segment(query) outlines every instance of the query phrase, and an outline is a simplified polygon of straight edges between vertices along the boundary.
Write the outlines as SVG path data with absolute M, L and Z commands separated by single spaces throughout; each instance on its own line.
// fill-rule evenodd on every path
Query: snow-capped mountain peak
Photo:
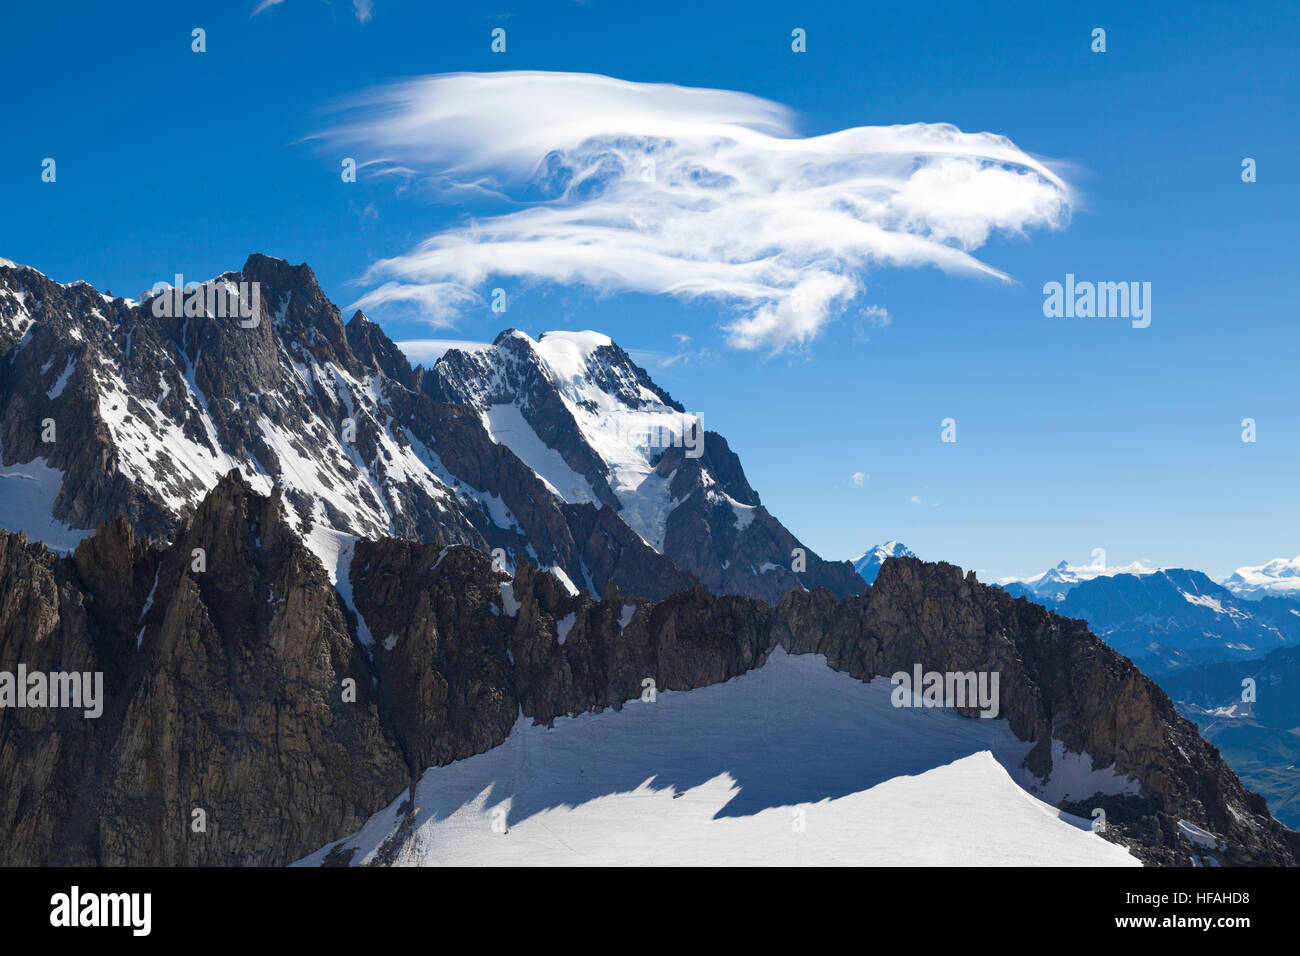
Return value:
M 708 587 L 728 591 L 741 585 L 772 600 L 789 590 L 825 585 L 841 595 L 854 592 L 861 586 L 846 564 L 828 564 L 801 546 L 764 508 L 722 435 L 705 431 L 701 415 L 690 412 L 661 388 L 609 337 L 597 332 L 549 331 L 536 340 L 513 328 L 500 334 L 489 349 L 447 351 L 430 371 L 422 387 L 439 401 L 475 408 L 493 441 L 504 446 L 544 480 L 548 488 L 568 505 L 588 504 L 612 508 L 645 545 L 700 578 Z M 805 564 L 795 558 L 802 547 Z
M 1300 597 L 1300 556 L 1291 559 L 1279 558 L 1258 566 L 1248 566 L 1239 568 L 1222 582 L 1226 588 L 1241 597 L 1255 601 L 1266 596 L 1271 596 L 1296 599 Z
M 852 559 L 854 568 L 867 584 L 873 584 L 885 559 L 892 557 L 916 557 L 916 555 L 900 542 L 891 539 Z

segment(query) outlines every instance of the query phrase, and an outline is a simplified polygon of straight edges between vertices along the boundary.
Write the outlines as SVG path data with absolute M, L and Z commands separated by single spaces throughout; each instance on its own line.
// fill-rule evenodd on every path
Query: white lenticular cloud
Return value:
M 1033 227 L 1060 228 L 1069 220 L 1072 190 L 1056 173 L 999 134 L 963 132 L 950 124 L 859 127 L 807 138 L 797 132 L 794 114 L 782 105 L 740 92 L 630 82 L 597 75 L 536 72 L 436 75 L 380 88 L 353 101 L 326 140 L 372 151 L 375 167 L 414 170 L 444 197 L 488 197 L 503 210 L 435 233 L 407 253 L 374 263 L 363 280 L 378 285 L 358 306 L 406 302 L 444 325 L 468 305 L 482 301 L 489 276 L 584 287 L 598 294 L 633 292 L 715 300 L 723 311 L 728 342 L 737 348 L 778 350 L 807 343 L 866 290 L 865 277 L 872 269 L 933 266 L 949 272 L 1008 277 L 972 254 L 995 233 L 1018 234 Z

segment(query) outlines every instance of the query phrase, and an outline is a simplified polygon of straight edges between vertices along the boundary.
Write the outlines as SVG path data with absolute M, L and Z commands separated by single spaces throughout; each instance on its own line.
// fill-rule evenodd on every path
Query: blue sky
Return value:
M 339 148 L 312 135 L 332 127 L 340 101 L 383 84 L 450 71 L 559 70 L 750 93 L 790 108 L 801 136 L 920 121 L 1003 135 L 1029 155 L 1049 161 L 1076 192 L 1068 225 L 991 237 L 974 255 L 1014 281 L 945 273 L 930 266 L 868 269 L 864 292 L 830 318 L 814 339 L 783 351 L 734 349 L 724 326 L 734 316 L 716 301 L 630 293 L 597 296 L 581 286 L 499 279 L 512 298 L 507 316 L 470 308 L 449 328 L 434 328 L 398 310 L 369 309 L 394 338 L 490 339 L 501 329 L 597 328 L 642 357 L 655 379 L 732 443 L 768 507 L 822 555 L 847 558 L 888 537 L 991 577 L 1040 571 L 1064 557 L 1081 564 L 1100 546 L 1114 565 L 1137 560 L 1222 573 L 1300 551 L 1296 488 L 1300 461 L 1295 224 L 1299 215 L 1296 50 L 1300 48 L 1300 14 L 1294 4 L 1044 4 L 656 3 L 569 2 L 450 5 L 377 0 L 363 23 L 349 1 L 287 0 L 253 16 L 250 3 L 61 4 L 58 12 L 9 4 L 0 15 L 0 74 L 9 93 L 0 171 L 0 255 L 129 296 L 177 273 L 201 279 L 239 266 L 253 250 L 311 264 L 329 296 L 345 307 L 374 287 L 358 281 L 375 261 L 405 254 L 426 236 L 494 210 L 478 201 L 449 201 L 386 176 L 340 182 Z M 1069 274 L 1090 280 L 1152 283 L 1152 326 L 1133 330 L 1125 320 L 1044 318 L 1042 284 Z M 190 52 L 191 28 L 207 29 L 207 53 Z M 808 53 L 790 52 L 791 28 L 806 29 Z M 42 158 L 57 159 L 57 183 L 40 182 Z M 507 53 L 489 51 L 492 28 L 507 30 Z M 940 442 L 940 420 L 957 420 L 957 443 Z M 1241 442 L 1242 418 L 1258 420 L 1258 442 Z M 1107 52 L 1090 52 L 1092 28 L 1107 29 Z M 1258 183 L 1241 182 L 1240 162 L 1257 159 Z M 867 306 L 888 310 L 888 325 L 870 321 Z

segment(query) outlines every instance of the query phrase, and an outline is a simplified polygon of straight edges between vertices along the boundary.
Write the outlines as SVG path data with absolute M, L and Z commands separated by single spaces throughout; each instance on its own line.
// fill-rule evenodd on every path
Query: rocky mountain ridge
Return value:
M 663 690 L 684 690 L 724 681 L 762 665 L 774 648 L 824 655 L 830 667 L 863 680 L 913 668 L 1001 674 L 1001 716 L 1020 739 L 1033 743 L 1022 771 L 1046 784 L 1077 754 L 1138 785 L 1064 807 L 1084 817 L 1102 806 L 1110 824 L 1106 835 L 1153 863 L 1294 864 L 1300 838 L 1276 823 L 1155 685 L 1076 622 L 981 583 L 950 565 L 891 557 L 869 591 L 839 600 L 827 589 L 791 592 L 776 604 L 689 587 L 658 602 L 627 598 L 608 585 L 599 599 L 571 593 L 558 578 L 524 561 L 509 575 L 477 548 L 389 539 L 357 541 L 347 570 L 351 609 L 292 524 L 292 513 L 278 493 L 263 497 L 236 471 L 222 478 L 166 546 L 140 541 L 125 521 L 110 522 L 65 558 L 12 533 L 0 533 L 0 668 L 102 670 L 109 703 L 99 721 L 58 709 L 0 709 L 0 775 L 13 782 L 0 805 L 0 839 L 6 863 L 197 864 L 285 864 L 354 831 L 426 769 L 499 746 L 520 714 L 544 724 L 566 715 L 620 706 L 639 695 L 648 676 Z M 1213 847 L 1189 842 L 1187 826 L 1215 835 Z M 206 830 L 193 831 L 194 810 L 204 810 Z

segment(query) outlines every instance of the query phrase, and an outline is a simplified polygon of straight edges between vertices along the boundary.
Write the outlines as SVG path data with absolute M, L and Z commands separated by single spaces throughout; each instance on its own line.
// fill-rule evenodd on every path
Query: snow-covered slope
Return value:
M 62 473 L 48 466 L 42 458 L 34 458 L 30 462 L 0 468 L 0 529 L 24 533 L 29 539 L 42 541 L 52 550 L 64 552 L 74 549 L 79 542 L 91 533 L 89 529 L 73 529 L 53 517 L 54 504 L 62 484 Z
M 1296 599 L 1300 599 L 1300 556 L 1290 559 L 1278 558 L 1259 566 L 1240 567 L 1222 582 L 1224 586 L 1237 595 L 1246 599 L 1255 600 L 1268 596 Z
M 1019 767 L 1029 746 L 1013 737 L 1003 720 L 965 719 L 949 711 L 893 708 L 887 680 L 865 684 L 828 668 L 821 656 L 791 656 L 777 649 L 763 667 L 721 684 L 629 702 L 624 709 L 559 719 L 551 729 L 520 721 L 504 744 L 488 752 L 426 772 L 415 788 L 413 807 L 404 795 L 351 836 L 301 860 L 306 866 L 338 861 L 403 865 L 781 864 L 802 865 L 1137 865 L 1133 856 L 1089 831 L 1092 822 L 1065 813 L 1028 792 L 1038 782 L 1023 776 L 1019 784 L 1006 767 Z M 1103 773 L 1082 782 L 1123 790 Z

